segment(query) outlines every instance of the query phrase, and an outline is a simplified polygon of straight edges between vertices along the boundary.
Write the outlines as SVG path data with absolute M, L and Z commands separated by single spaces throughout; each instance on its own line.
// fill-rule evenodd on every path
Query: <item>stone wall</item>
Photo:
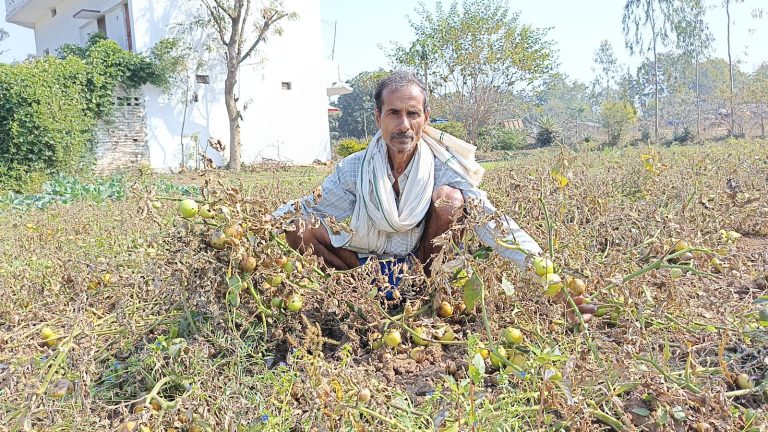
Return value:
M 109 118 L 99 121 L 96 133 L 97 144 L 96 149 L 96 163 L 95 170 L 97 174 L 106 174 L 120 169 L 138 167 L 143 164 L 149 164 L 149 148 L 147 140 L 146 121 L 146 116 L 142 91 L 140 89 L 127 91 L 123 89 L 116 89 L 113 112 Z

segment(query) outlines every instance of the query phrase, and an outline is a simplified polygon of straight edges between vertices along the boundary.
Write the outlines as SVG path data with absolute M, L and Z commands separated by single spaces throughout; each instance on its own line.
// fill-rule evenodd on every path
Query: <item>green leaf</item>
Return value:
M 640 407 L 636 407 L 629 410 L 632 412 L 643 417 L 646 417 L 650 415 L 650 411 L 644 408 Z
M 481 385 L 482 381 L 485 374 L 485 362 L 482 356 L 478 353 L 474 355 L 474 356 L 469 366 L 469 370 L 468 372 L 469 376 L 476 385 Z
M 463 299 L 468 311 L 469 310 L 473 310 L 475 306 L 477 301 L 482 296 L 483 283 L 475 271 L 472 275 L 467 282 L 463 285 Z

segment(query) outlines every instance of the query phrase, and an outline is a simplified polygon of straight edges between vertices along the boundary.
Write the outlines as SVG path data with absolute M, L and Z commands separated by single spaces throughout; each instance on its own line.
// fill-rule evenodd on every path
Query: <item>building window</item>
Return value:
M 207 75 L 198 75 L 200 74 L 196 75 L 196 82 L 200 84 L 209 84 L 209 76 Z
M 53 9 L 50 9 L 51 16 L 52 18 L 56 16 L 57 14 L 57 9 L 55 8 L 51 8 Z
M 98 32 L 104 35 L 108 34 L 107 33 L 106 24 L 106 19 L 103 15 L 97 19 L 97 24 Z
M 291 90 L 292 88 L 292 83 L 290 82 L 282 82 L 282 89 L 285 90 Z
M 49 48 L 47 48 L 43 50 L 43 55 L 47 56 L 50 55 L 50 51 Z

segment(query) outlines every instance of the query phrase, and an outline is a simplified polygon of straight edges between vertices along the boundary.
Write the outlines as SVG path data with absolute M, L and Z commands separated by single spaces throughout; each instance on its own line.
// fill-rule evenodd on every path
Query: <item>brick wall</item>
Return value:
M 115 92 L 115 98 L 113 112 L 110 118 L 99 121 L 96 133 L 96 173 L 105 174 L 119 169 L 135 167 L 149 163 L 149 150 L 147 141 L 146 118 L 143 95 L 140 89 L 128 91 L 118 88 Z

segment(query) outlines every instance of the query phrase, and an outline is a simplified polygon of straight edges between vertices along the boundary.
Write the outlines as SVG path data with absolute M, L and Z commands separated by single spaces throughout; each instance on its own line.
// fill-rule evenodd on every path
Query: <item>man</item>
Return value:
M 380 82 L 375 93 L 375 118 L 379 131 L 365 150 L 348 156 L 339 163 L 335 172 L 326 178 L 322 185 L 322 199 L 317 203 L 311 196 L 303 198 L 299 204 L 304 218 L 314 215 L 323 223 L 315 228 L 297 221 L 296 230 L 287 232 L 286 237 L 290 246 L 303 252 L 309 249 L 329 266 L 341 270 L 351 269 L 365 263 L 371 255 L 384 260 L 380 265 L 390 284 L 396 285 L 399 279 L 392 266 L 405 262 L 411 257 L 420 261 L 428 272 L 431 257 L 440 250 L 432 241 L 447 231 L 462 213 L 461 208 L 470 200 L 477 200 L 488 215 L 496 212 L 485 193 L 478 188 L 483 170 L 474 160 L 473 147 L 452 137 L 443 139 L 441 133 L 429 127 L 429 106 L 425 87 L 412 73 L 394 72 Z M 498 245 L 496 239 L 501 238 L 501 230 L 494 221 L 474 227 L 479 239 L 522 269 L 527 266 L 526 254 L 541 254 L 540 246 L 510 218 L 504 217 L 499 219 L 508 234 L 505 239 L 523 251 Z M 333 230 L 330 218 L 341 221 L 351 217 L 352 233 Z M 275 212 L 276 217 L 295 209 L 295 203 L 288 203 Z M 594 306 L 585 304 L 578 307 L 582 314 L 594 314 Z
M 494 213 L 495 209 L 484 192 L 477 188 L 483 170 L 473 161 L 473 154 L 461 160 L 469 169 L 451 159 L 461 159 L 461 149 L 452 149 L 448 152 L 425 133 L 429 123 L 429 106 L 425 87 L 412 73 L 394 72 L 380 82 L 375 93 L 375 118 L 379 131 L 366 150 L 348 156 L 339 163 L 335 172 L 325 179 L 321 187 L 323 198 L 317 204 L 311 196 L 301 200 L 301 210 L 304 216 L 314 215 L 324 223 L 313 229 L 297 222 L 297 230 L 285 233 L 290 246 L 301 251 L 309 249 L 329 266 L 341 270 L 351 269 L 364 263 L 368 257 L 391 258 L 401 263 L 409 255 L 429 267 L 430 259 L 440 249 L 431 241 L 447 231 L 462 213 L 461 209 L 468 200 L 478 200 L 487 213 Z M 480 240 L 522 268 L 526 266 L 525 253 L 498 245 L 495 240 L 502 237 L 494 221 L 474 228 Z M 528 253 L 537 254 L 542 251 L 537 243 L 510 218 L 502 218 L 509 233 L 508 238 Z M 334 232 L 329 226 L 328 217 L 341 221 L 352 217 L 350 225 L 354 232 Z M 295 207 L 289 202 L 274 214 L 280 215 Z

